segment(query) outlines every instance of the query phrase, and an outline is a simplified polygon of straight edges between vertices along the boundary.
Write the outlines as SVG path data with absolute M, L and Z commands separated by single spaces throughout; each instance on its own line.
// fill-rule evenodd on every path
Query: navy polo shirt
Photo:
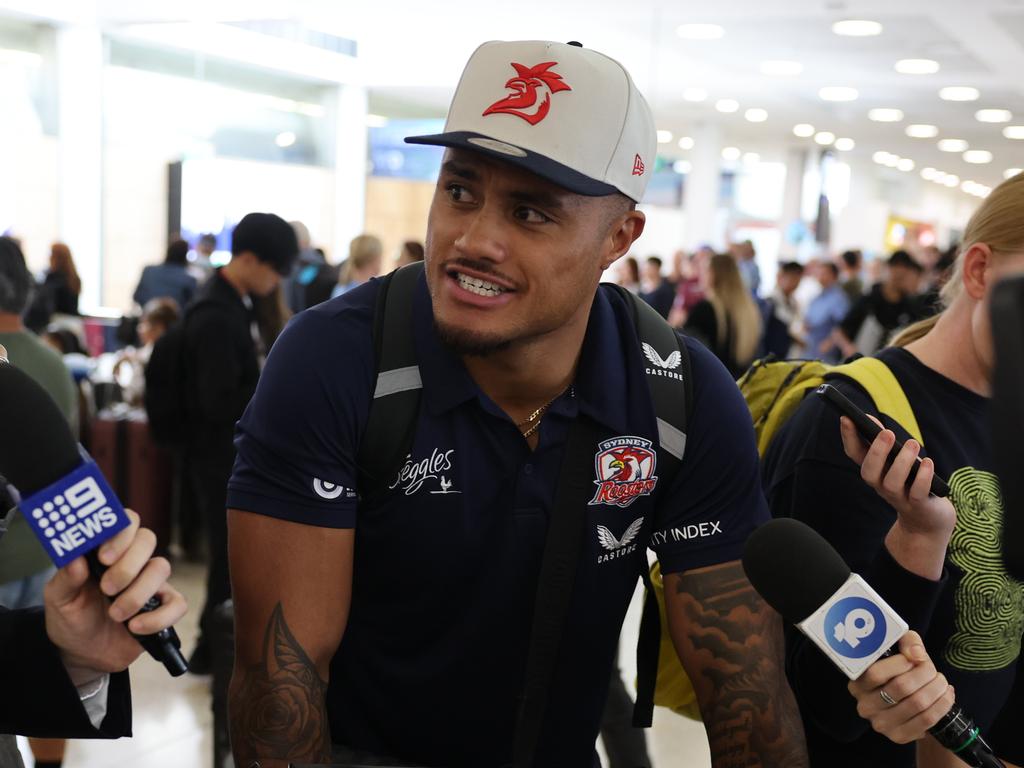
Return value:
M 649 546 L 654 548 L 667 574 L 738 559 L 749 531 L 768 518 L 749 413 L 729 373 L 703 346 L 686 339 L 692 361 L 694 404 L 685 457 L 671 488 L 659 480 L 653 448 L 657 430 L 639 343 L 622 298 L 602 288 L 594 301 L 574 386 L 551 405 L 540 426 L 538 447 L 531 451 L 515 425 L 473 381 L 458 357 L 440 343 L 434 328 L 429 295 L 422 280 L 414 302 L 414 341 L 424 387 L 412 453 L 377 506 L 361 505 L 356 495 L 356 458 L 376 382 L 371 323 L 379 283 L 373 281 L 296 316 L 272 350 L 256 394 L 236 430 L 238 456 L 228 491 L 228 507 L 316 526 L 356 529 L 352 605 L 344 637 L 333 660 L 327 702 L 334 742 L 429 765 L 483 768 L 508 764 L 546 529 L 570 423 L 581 411 L 620 439 L 595 446 L 595 496 L 586 509 L 586 538 L 539 751 L 542 766 L 590 766 L 621 624 Z M 633 495 L 626 498 L 601 481 L 632 480 Z

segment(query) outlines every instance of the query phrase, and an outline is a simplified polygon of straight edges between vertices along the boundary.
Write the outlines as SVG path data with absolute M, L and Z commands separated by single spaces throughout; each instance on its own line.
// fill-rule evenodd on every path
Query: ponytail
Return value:
M 938 313 L 929 317 L 914 323 L 899 331 L 896 334 L 890 341 L 888 346 L 902 348 L 922 338 L 934 328 L 942 314 Z

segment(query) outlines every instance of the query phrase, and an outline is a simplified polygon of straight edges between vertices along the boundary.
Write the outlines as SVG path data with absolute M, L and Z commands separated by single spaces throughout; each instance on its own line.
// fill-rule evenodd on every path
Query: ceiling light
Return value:
M 940 170 L 936 170 L 934 176 L 932 180 L 938 183 L 943 183 L 949 174 L 945 172 Z
M 845 137 L 837 139 L 834 144 L 835 149 L 839 151 L 850 151 L 854 149 L 856 145 L 853 139 Z
M 870 120 L 877 122 L 901 122 L 904 118 L 904 114 L 901 109 L 891 108 L 876 108 L 869 111 L 868 116 Z
M 859 96 L 859 92 L 855 88 L 843 86 L 827 86 L 819 90 L 819 96 L 822 100 L 832 102 L 847 102 L 856 100 Z
M 815 132 L 815 129 L 813 125 L 802 123 L 803 124 L 798 124 L 793 128 L 793 132 L 797 137 L 806 138 L 813 136 Z
M 1021 174 L 1024 170 L 1020 168 L 1010 168 L 1005 171 L 1003 175 L 1005 179 L 1009 179 Z
M 734 161 L 740 158 L 741 154 L 742 154 L 739 148 L 730 146 L 722 149 L 721 154 L 722 158 L 729 161 Z
M 765 122 L 768 118 L 768 114 L 766 110 L 759 108 L 751 108 L 746 110 L 745 115 L 744 114 L 746 120 L 753 123 L 758 123 Z
M 960 183 L 960 178 L 955 174 L 949 174 L 944 178 L 942 183 L 947 187 L 952 188 L 957 187 Z
M 1002 130 L 1003 136 L 1009 139 L 1018 140 L 1024 140 L 1024 125 L 1020 125 L 1016 126 L 1008 126 Z
M 970 150 L 963 153 L 962 157 L 965 162 L 972 164 L 987 164 L 993 161 L 993 156 L 990 151 L 982 150 Z
M 824 146 L 828 146 L 834 143 L 836 139 L 836 137 L 834 133 L 827 131 L 823 131 L 815 134 L 814 139 L 817 144 Z
M 715 107 L 719 112 L 728 113 L 735 113 L 739 108 L 739 103 L 733 99 L 721 99 L 716 103 Z
M 961 190 L 970 194 L 974 194 L 977 183 L 972 180 L 965 180 L 960 186 Z
M 906 133 L 907 137 L 918 138 L 933 138 L 938 135 L 939 131 L 938 126 L 927 124 L 913 124 L 906 127 Z
M 877 22 L 868 20 L 851 20 L 836 21 L 832 26 L 832 30 L 836 35 L 855 37 L 862 37 L 873 36 L 881 34 L 883 28 L 881 24 Z
M 943 87 L 939 92 L 940 98 L 947 101 L 964 102 L 974 101 L 980 99 L 980 93 L 977 88 L 960 86 Z
M 930 181 L 934 181 L 937 173 L 936 169 L 932 167 L 925 167 L 920 172 L 920 176 L 924 179 Z
M 897 168 L 903 158 L 897 155 L 891 154 L 886 158 L 883 164 L 888 167 L 893 168 Z
M 681 24 L 676 30 L 677 34 L 680 38 L 691 40 L 716 40 L 722 38 L 725 33 L 724 28 L 719 25 L 702 23 Z
M 959 153 L 966 151 L 969 147 L 968 141 L 961 139 L 944 139 L 939 141 L 937 145 L 939 150 L 944 152 Z
M 760 66 L 760 70 L 762 74 L 773 76 L 794 76 L 803 73 L 803 66 L 800 62 L 784 60 L 771 60 L 762 62 Z
M 657 140 L 659 144 L 663 144 L 671 142 L 673 138 L 672 132 L 667 130 L 657 130 Z
M 939 62 L 929 59 L 903 59 L 896 62 L 895 69 L 898 73 L 916 75 L 933 74 L 938 72 L 940 68 Z
M 900 158 L 896 166 L 899 171 L 907 172 L 912 171 L 915 167 L 914 161 L 908 158 Z
M 979 122 L 988 123 L 1007 123 L 1011 121 L 1013 116 L 1010 111 L 1003 109 L 984 109 L 976 111 L 975 116 Z
M 875 163 L 885 165 L 890 157 L 893 155 L 885 151 L 876 151 L 872 156 L 872 158 Z
M 677 160 L 672 164 L 673 171 L 681 175 L 689 173 L 692 169 L 692 165 L 690 161 L 684 160 Z
M 295 144 L 297 137 L 295 133 L 291 131 L 286 131 L 278 134 L 275 138 L 275 144 L 281 148 L 286 148 Z
M 748 152 L 743 155 L 742 159 L 744 164 L 752 165 L 760 162 L 760 154 L 753 152 Z
M 708 97 L 708 93 L 705 89 L 693 87 L 687 88 L 683 91 L 683 100 L 690 102 L 704 102 Z
M 678 144 L 679 148 L 684 150 L 688 150 L 692 149 L 695 143 L 693 138 L 688 136 L 683 136 L 678 140 Z
M 365 121 L 366 126 L 376 128 L 385 127 L 388 123 L 388 118 L 380 115 L 372 114 L 367 114 Z

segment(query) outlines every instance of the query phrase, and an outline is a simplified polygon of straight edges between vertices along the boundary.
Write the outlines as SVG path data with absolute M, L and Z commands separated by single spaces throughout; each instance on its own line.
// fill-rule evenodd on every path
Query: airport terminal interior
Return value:
M 177 263 L 191 279 L 183 304 L 232 257 L 232 230 L 249 211 L 269 212 L 294 225 L 302 260 L 269 301 L 260 303 L 255 335 L 261 360 L 292 315 L 423 254 L 427 222 L 443 149 L 404 143 L 406 136 L 440 133 L 464 65 L 479 44 L 492 40 L 577 41 L 622 63 L 653 110 L 658 147 L 642 167 L 649 180 L 639 208 L 647 218 L 643 235 L 603 277 L 639 294 L 673 324 L 700 338 L 697 314 L 723 253 L 761 311 L 759 350 L 785 358 L 874 353 L 882 343 L 843 315 L 876 285 L 899 292 L 904 322 L 926 316 L 950 270 L 972 213 L 1005 181 L 1024 173 L 1024 0 L 520 0 L 514 3 L 463 0 L 354 2 L 350 0 L 0 0 L 0 234 L 16 241 L 39 288 L 25 311 L 25 326 L 62 356 L 75 389 L 74 426 L 122 498 L 152 528 L 191 607 L 177 628 L 187 653 L 196 646 L 211 554 L 185 469 L 146 427 L 145 371 L 158 326 L 171 327 L 184 308 L 140 279 L 154 265 Z M 110 741 L 70 740 L 64 749 L 65 768 L 214 767 L 215 742 L 210 673 L 171 678 L 145 655 L 132 666 L 134 737 Z M 658 707 L 645 739 L 653 768 L 711 767 L 703 724 Z M 643 588 L 639 583 L 620 634 L 619 669 L 626 690 L 633 693 Z M 736 378 L 756 355 L 750 350 L 717 350 Z M 823 328 L 824 297 L 839 283 L 850 291 Z M 26 767 L 36 763 L 27 738 L 17 739 Z M 600 738 L 596 747 L 607 768 L 635 768 L 611 762 Z M 893 274 L 910 271 L 914 286 L 895 285 Z M 327 345 L 320 355 L 345 355 Z

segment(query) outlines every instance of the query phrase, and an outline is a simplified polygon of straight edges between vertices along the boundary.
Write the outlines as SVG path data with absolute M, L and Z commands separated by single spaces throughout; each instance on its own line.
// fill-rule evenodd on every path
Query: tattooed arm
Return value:
M 229 509 L 229 552 L 235 614 L 236 655 L 228 702 L 232 749 L 238 768 L 286 768 L 290 762 L 329 763 L 331 742 L 325 703 L 330 661 L 344 633 L 350 603 L 354 530 L 313 527 Z
M 738 560 L 689 572 L 665 575 L 665 592 L 669 629 L 677 652 L 693 684 L 708 736 L 714 768 L 805 768 L 809 765 L 801 720 L 785 676 L 783 637 L 779 616 L 762 601 L 747 580 Z

